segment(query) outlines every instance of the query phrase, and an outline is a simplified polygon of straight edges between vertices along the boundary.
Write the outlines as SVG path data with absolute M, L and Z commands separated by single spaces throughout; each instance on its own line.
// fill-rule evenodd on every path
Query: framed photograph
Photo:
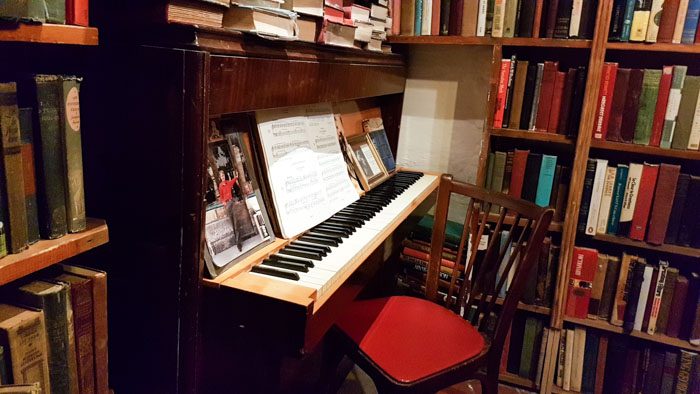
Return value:
M 368 135 L 364 134 L 347 139 L 351 148 L 351 152 L 357 173 L 363 188 L 367 191 L 383 181 L 389 175 L 383 164 Z
M 271 242 L 274 237 L 263 199 L 255 175 L 255 167 L 250 142 L 250 124 L 247 117 L 240 116 L 234 119 L 222 120 L 211 125 L 207 156 L 207 186 L 205 194 L 206 203 L 205 218 L 205 240 L 207 249 L 205 260 L 210 276 L 215 277 L 244 258 L 253 251 Z

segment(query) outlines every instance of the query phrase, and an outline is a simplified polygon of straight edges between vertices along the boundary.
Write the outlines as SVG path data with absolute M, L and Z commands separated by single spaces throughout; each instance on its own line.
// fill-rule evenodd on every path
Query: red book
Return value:
M 516 198 L 521 198 L 522 189 L 524 180 L 524 177 L 527 161 L 529 154 L 529 150 L 521 150 L 515 149 L 513 157 L 513 164 L 511 174 L 511 179 L 508 194 Z
M 440 28 L 441 0 L 432 0 L 431 26 L 431 35 L 436 36 L 440 35 Z M 391 15 L 392 19 L 393 21 L 393 15 Z
M 618 65 L 617 63 L 606 62 L 603 67 L 601 79 L 601 84 L 596 107 L 598 110 L 594 127 L 594 138 L 600 140 L 606 139 L 607 131 L 611 112 L 611 108 Z
M 343 24 L 345 23 L 344 12 L 341 7 L 340 10 L 330 6 L 324 6 L 324 19 L 334 22 L 338 23 Z
M 615 94 L 612 100 L 610 109 L 611 113 L 608 123 L 608 129 L 606 137 L 607 140 L 620 142 L 623 141 L 621 134 L 621 130 L 622 122 L 627 95 L 627 91 L 629 83 L 631 69 L 625 68 L 619 68 L 616 75 L 616 79 L 614 87 Z
M 343 1 L 341 0 L 324 0 L 324 5 L 327 6 L 341 10 L 343 9 Z
M 628 85 L 620 128 L 620 136 L 623 142 L 631 142 L 634 138 L 634 134 L 636 127 L 637 118 L 644 74 L 644 70 L 640 69 L 631 69 L 630 72 Z
M 657 42 L 662 43 L 671 43 L 673 37 L 680 0 L 664 0 L 663 7 L 663 11 L 661 15 L 657 37 Z
M 608 340 L 608 336 L 602 334 L 599 339 L 599 343 L 596 367 L 595 380 L 594 390 L 594 394 L 603 394 L 603 389 L 605 374 L 605 367 L 607 358 Z
M 554 87 L 557 74 L 558 62 L 545 61 L 541 84 L 538 108 L 535 124 L 535 129 L 538 131 L 547 132 L 550 117 L 550 113 L 552 106 L 552 101 L 554 93 Z
M 671 306 L 672 313 L 670 313 L 665 331 L 666 335 L 677 338 L 679 337 L 680 330 L 685 307 L 689 284 L 689 280 L 683 276 L 678 276 L 676 280 Z
M 631 226 L 629 234 L 629 238 L 637 240 L 643 240 L 645 236 L 647 226 L 650 213 L 651 206 L 659 171 L 659 165 L 654 164 L 644 163 L 641 177 Z
M 496 110 L 495 110 L 493 126 L 495 128 L 499 128 L 503 127 L 503 119 L 507 94 L 507 87 L 510 70 L 510 59 L 502 59 L 500 73 L 496 102 Z
M 404 247 L 402 253 L 405 255 L 413 257 L 428 262 L 430 261 L 430 257 L 429 253 L 413 249 L 414 248 Z M 441 262 L 441 266 L 449 268 L 454 268 L 455 263 L 442 257 Z
M 661 245 L 664 241 L 675 196 L 676 187 L 680 173 L 680 166 L 662 163 L 659 168 L 659 173 L 650 216 L 648 233 L 646 237 L 647 242 L 657 245 Z
M 562 134 L 567 134 L 567 127 L 571 109 L 572 99 L 576 77 L 576 68 L 569 68 L 565 82 L 561 102 L 559 120 L 557 127 L 557 133 Z
M 573 256 L 567 294 L 565 315 L 585 319 L 588 313 L 592 284 L 597 266 L 598 254 L 597 250 L 593 249 L 578 247 L 574 247 Z
M 463 26 L 463 16 L 464 0 L 451 0 L 450 4 L 449 17 L 448 30 L 448 34 L 458 36 L 462 34 Z
M 89 0 L 66 0 L 66 24 L 70 25 L 89 26 Z
M 392 22 L 392 30 L 391 28 L 392 35 L 400 35 L 401 8 L 401 0 L 392 0 L 391 4 L 392 4 L 391 14 Z
M 665 114 L 667 108 L 672 80 L 673 66 L 664 66 L 662 72 L 655 111 L 653 120 L 649 145 L 649 146 L 659 147 L 662 134 Z
M 561 113 L 562 105 L 562 100 L 566 79 L 567 74 L 564 72 L 560 72 L 556 72 L 554 87 L 554 92 L 552 100 L 550 115 L 548 123 L 547 132 L 550 133 L 557 133 L 557 129 L 559 124 L 559 118 Z

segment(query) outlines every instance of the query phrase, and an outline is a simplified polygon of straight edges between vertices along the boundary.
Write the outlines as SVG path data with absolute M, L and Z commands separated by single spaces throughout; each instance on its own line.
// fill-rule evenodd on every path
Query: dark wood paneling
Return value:
M 405 83 L 405 68 L 400 66 L 374 65 L 308 61 L 297 61 L 251 58 L 232 56 L 211 56 L 210 99 L 210 116 L 218 116 L 224 114 L 270 108 L 325 102 L 339 101 L 398 93 L 403 92 Z

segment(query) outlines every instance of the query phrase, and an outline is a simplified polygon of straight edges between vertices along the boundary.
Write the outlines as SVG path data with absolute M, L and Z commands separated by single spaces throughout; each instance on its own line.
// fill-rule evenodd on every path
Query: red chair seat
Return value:
M 336 324 L 344 333 L 350 337 L 369 358 L 387 374 L 397 381 L 405 383 L 410 383 L 470 359 L 482 352 L 486 345 L 484 338 L 473 326 L 459 316 L 444 308 L 426 300 L 403 296 L 356 301 Z

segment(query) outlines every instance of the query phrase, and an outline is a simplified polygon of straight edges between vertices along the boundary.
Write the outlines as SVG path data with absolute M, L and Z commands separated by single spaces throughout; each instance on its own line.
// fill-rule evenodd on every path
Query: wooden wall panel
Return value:
M 210 117 L 231 113 L 322 102 L 334 102 L 353 99 L 399 93 L 403 92 L 405 84 L 405 66 L 375 65 L 370 66 L 363 64 L 248 58 L 235 56 L 211 56 L 209 89 L 210 93 Z

